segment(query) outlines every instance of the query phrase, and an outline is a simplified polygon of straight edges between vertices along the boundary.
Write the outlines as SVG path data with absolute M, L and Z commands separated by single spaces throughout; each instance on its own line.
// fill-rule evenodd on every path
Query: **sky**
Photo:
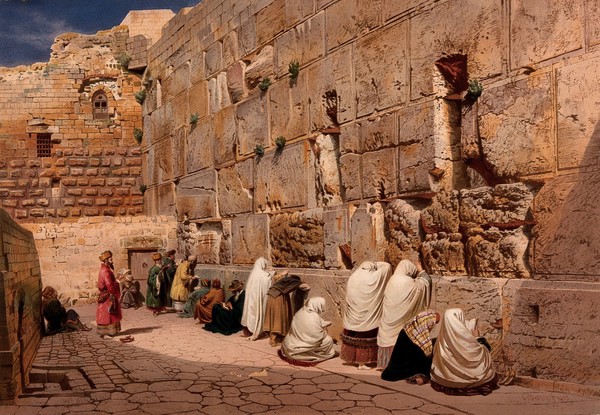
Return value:
M 175 14 L 182 8 L 198 4 L 202 0 L 0 0 L 0 66 L 9 67 L 37 62 L 45 62 L 49 60 L 51 47 L 56 36 L 68 32 L 74 32 L 84 34 L 94 34 L 100 30 L 109 29 L 120 24 L 130 10 L 157 9 L 171 9 Z

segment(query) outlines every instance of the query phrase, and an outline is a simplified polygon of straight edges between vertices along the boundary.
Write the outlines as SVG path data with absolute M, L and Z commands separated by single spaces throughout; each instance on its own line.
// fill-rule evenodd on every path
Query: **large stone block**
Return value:
M 505 334 L 503 344 L 509 361 L 519 375 L 542 379 L 583 384 L 596 387 L 600 386 L 600 373 L 592 368 L 600 367 L 600 355 L 594 345 L 600 344 L 600 314 L 591 311 L 600 309 L 600 284 L 592 283 L 521 281 L 508 281 L 502 293 L 505 299 L 504 324 Z
M 506 179 L 523 177 L 528 175 L 546 173 L 554 170 L 555 159 L 553 118 L 554 114 L 553 103 L 547 98 L 553 94 L 550 72 L 537 76 L 533 76 L 495 88 L 485 90 L 478 102 L 479 126 L 479 140 L 486 166 L 497 177 Z M 564 113 L 562 107 L 560 113 Z
M 210 46 L 206 52 L 205 57 L 205 75 L 210 76 L 221 70 L 223 66 L 222 58 L 222 51 L 223 47 L 221 43 L 217 41 Z
M 236 137 L 236 125 L 235 120 L 236 110 L 235 106 L 229 106 L 214 115 L 214 148 L 215 164 L 217 167 L 230 164 L 235 161 Z
M 278 34 L 285 29 L 285 0 L 276 0 L 258 12 L 256 16 L 256 23 L 255 28 L 258 45 L 262 45 L 271 41 Z
M 357 103 L 357 115 L 361 116 L 396 105 L 406 102 L 407 98 L 407 84 L 408 26 L 407 22 L 401 22 L 361 38 L 356 42 L 354 54 L 355 79 Z
M 598 189 L 600 189 L 600 173 L 587 173 L 560 177 L 546 183 L 536 195 L 533 205 L 533 213 L 536 224 L 533 229 L 533 236 L 530 248 L 530 256 L 536 279 L 571 280 L 582 281 L 599 281 L 598 274 L 600 267 L 600 208 L 598 202 Z
M 179 177 L 185 174 L 186 170 L 185 166 L 185 162 L 186 158 L 185 154 L 186 128 L 180 128 L 182 129 L 175 130 L 171 139 L 172 168 L 172 172 L 174 177 Z
M 511 65 L 513 69 L 528 66 L 579 49 L 583 47 L 583 36 L 582 1 L 558 2 L 550 0 L 533 1 L 512 0 L 510 6 Z
M 290 27 L 295 25 L 309 16 L 314 13 L 314 1 L 296 0 L 286 0 L 285 5 L 285 15 L 286 27 Z
M 161 94 L 163 98 L 167 97 L 167 98 L 176 96 L 189 88 L 190 84 L 190 64 L 186 64 L 179 67 L 173 71 L 170 75 L 166 77 L 162 83 Z
M 214 127 L 212 118 L 206 118 L 191 129 L 186 138 L 186 164 L 187 172 L 190 173 L 212 166 L 214 161 L 213 151 L 214 131 Z
M 559 110 L 557 114 L 558 138 L 558 161 L 560 169 L 598 165 L 598 155 L 600 151 L 600 130 L 598 126 L 600 121 L 597 109 L 597 103 L 600 98 L 600 85 L 595 81 L 600 74 L 600 59 L 589 59 L 556 70 L 557 88 L 557 103 Z
M 215 113 L 228 106 L 231 105 L 231 99 L 229 93 L 227 82 L 227 77 L 226 73 L 220 73 L 214 78 L 210 79 L 208 83 L 209 97 L 209 103 L 210 113 L 214 114 Z
M 198 262 L 204 264 L 216 264 L 220 263 L 220 258 L 221 242 L 223 235 L 223 230 L 220 222 L 207 222 L 198 225 L 198 231 L 196 235 L 194 235 L 195 243 L 195 249 L 191 251 L 198 257 Z
M 157 180 L 154 182 L 160 183 L 172 180 L 173 178 L 173 157 L 171 139 L 172 138 L 169 137 L 157 143 L 155 147 L 154 166 L 154 170 L 157 175 Z
M 238 47 L 239 43 L 237 37 L 237 31 L 231 31 L 223 38 L 222 49 L 222 64 L 224 68 L 226 68 L 235 62 L 240 56 Z
M 475 189 L 464 189 L 460 191 L 460 214 L 461 226 L 465 227 L 482 226 L 494 226 L 502 228 L 515 228 L 530 223 L 531 219 L 531 214 L 530 209 L 533 199 L 533 194 L 529 188 L 523 183 L 517 183 L 513 184 L 504 184 L 498 185 L 492 188 L 488 187 L 484 187 Z
M 419 258 L 419 252 L 421 245 L 421 240 L 419 226 L 420 210 L 406 201 L 401 199 L 395 199 L 385 207 L 385 226 L 387 239 L 386 256 L 386 260 L 394 267 L 403 259 L 409 259 L 416 262 Z
M 323 38 L 325 25 L 324 19 L 325 13 L 320 12 L 294 28 L 287 31 L 275 39 L 275 73 L 279 76 L 287 74 L 290 61 L 296 60 L 303 66 L 325 55 Z
M 165 215 L 175 215 L 176 210 L 175 191 L 175 186 L 171 183 L 165 183 L 157 186 L 155 195 L 157 200 L 156 205 L 157 209 L 156 214 Z
M 189 108 L 190 114 L 198 114 L 201 119 L 209 114 L 209 102 L 208 81 L 202 80 L 192 86 L 189 91 Z
M 306 143 L 302 142 L 297 144 L 286 146 L 282 152 L 268 153 L 257 161 L 255 172 L 255 210 L 260 211 L 275 211 L 288 208 L 308 206 L 308 193 L 310 153 Z
M 239 101 L 247 95 L 245 79 L 246 64 L 242 61 L 237 61 L 228 68 L 227 73 L 227 85 L 230 98 L 231 96 L 231 100 L 234 104 Z
M 362 196 L 360 166 L 362 156 L 357 154 L 345 154 L 340 157 L 340 173 L 344 198 L 344 201 L 360 200 Z
M 252 213 L 254 188 L 253 185 L 253 169 L 254 159 L 249 159 L 230 167 L 224 168 L 218 171 L 218 190 L 219 212 L 222 217 L 226 217 L 241 213 Z
M 217 212 L 216 201 L 216 171 L 207 171 L 186 176 L 177 184 L 177 209 L 178 221 L 203 219 L 216 217 Z
M 396 116 L 395 112 L 376 117 L 372 119 L 364 120 L 360 122 L 360 139 L 361 151 L 364 152 L 378 150 L 388 147 L 393 147 L 397 145 L 397 139 Z
M 465 246 L 466 254 L 466 262 L 468 273 L 473 276 L 493 278 L 529 278 L 530 274 L 527 259 L 527 252 L 529 241 L 522 227 L 510 230 L 500 230 L 492 226 L 488 231 L 480 228 L 471 228 L 468 233 L 468 239 Z
M 400 3 L 397 2 L 397 0 L 381 0 L 381 7 L 384 21 L 386 21 L 397 16 L 404 14 L 416 8 L 421 5 L 432 2 L 429 0 L 406 0 Z
M 360 125 L 357 123 L 350 123 L 340 126 L 340 150 L 341 154 L 354 153 L 360 153 L 361 146 L 360 143 Z
M 431 205 L 421 211 L 421 224 L 425 233 L 435 233 L 439 232 L 454 233 L 459 232 L 459 227 L 460 223 L 459 216 L 459 191 L 445 192 L 444 191 L 436 194 L 432 200 Z
M 234 264 L 253 264 L 260 256 L 270 259 L 269 250 L 269 217 L 265 214 L 259 214 L 257 215 L 238 215 L 232 221 L 232 258 Z
M 373 198 L 382 199 L 388 198 L 397 194 L 397 186 L 396 173 L 397 169 L 396 164 L 397 151 L 394 149 L 385 149 L 377 151 L 369 152 L 362 155 L 362 171 L 361 175 L 362 191 L 362 197 L 365 199 Z
M 306 268 L 322 268 L 325 260 L 324 253 L 324 240 L 323 213 L 321 209 L 290 213 L 283 213 L 272 216 L 270 223 L 270 233 L 271 255 L 274 266 Z
M 257 87 L 262 80 L 268 77 L 272 80 L 273 66 L 273 46 L 267 45 L 255 56 L 251 60 L 246 68 L 245 77 L 245 81 L 248 88 L 251 89 Z
M 257 44 L 256 21 L 256 16 L 252 16 L 241 24 L 237 30 L 238 32 L 239 51 L 241 58 L 246 56 L 256 49 Z
M 288 140 L 307 134 L 308 130 L 308 120 L 307 79 L 307 74 L 304 72 L 299 75 L 296 82 L 291 85 L 288 79 L 284 79 L 270 87 L 269 91 L 271 139 L 272 143 L 278 136 L 283 136 Z
M 359 35 L 367 32 L 375 28 L 379 25 L 379 15 L 381 8 L 380 0 L 367 2 L 358 0 L 342 0 L 335 3 L 326 9 L 326 34 L 327 50 L 329 51 L 353 39 Z
M 342 204 L 342 192 L 340 171 L 339 164 L 339 135 L 330 135 L 320 134 L 312 144 L 312 149 L 315 159 L 316 192 L 318 206 L 332 206 Z
M 380 203 L 362 205 L 352 214 L 350 222 L 351 227 L 350 231 L 351 235 L 351 261 L 353 266 L 364 261 L 384 261 L 387 244 L 385 236 L 385 228 L 384 211 L 383 207 Z
M 504 39 L 504 28 L 502 20 L 503 12 L 503 0 L 492 0 L 483 2 L 478 0 L 464 0 L 459 2 L 447 2 L 437 5 L 433 9 L 411 19 L 410 47 L 411 89 L 410 95 L 412 99 L 417 99 L 423 94 L 427 95 L 433 93 L 433 74 L 436 69 L 433 63 L 444 54 L 462 53 L 468 55 L 468 73 L 471 78 L 481 79 L 500 74 L 502 70 L 508 48 Z
M 356 104 L 354 96 L 352 73 L 352 55 L 350 46 L 330 55 L 308 67 L 308 91 L 310 111 L 310 130 L 314 131 L 346 122 L 354 119 Z
M 268 123 L 267 118 L 267 98 L 255 93 L 249 100 L 245 101 L 237 106 L 236 120 L 237 122 L 237 130 L 239 145 L 239 153 L 242 155 L 249 155 L 253 153 L 255 146 L 259 144 L 266 147 L 269 143 Z
M 172 103 L 173 102 L 169 101 L 155 110 L 150 116 L 150 121 L 152 128 L 151 134 L 147 137 L 153 140 L 157 140 L 166 136 L 169 135 L 174 128 L 174 124 L 175 116 L 174 116 Z
M 347 265 L 351 265 L 347 256 L 347 252 L 342 252 L 342 245 L 349 246 L 350 239 L 348 210 L 344 208 L 340 208 L 335 210 L 327 210 L 323 212 L 324 252 L 324 267 L 333 269 L 346 268 Z
M 433 274 L 438 275 L 466 275 L 464 246 L 462 242 L 462 234 L 458 233 L 446 234 L 444 231 L 439 233 L 427 234 L 425 240 L 422 244 L 421 249 L 424 264 L 423 267 Z

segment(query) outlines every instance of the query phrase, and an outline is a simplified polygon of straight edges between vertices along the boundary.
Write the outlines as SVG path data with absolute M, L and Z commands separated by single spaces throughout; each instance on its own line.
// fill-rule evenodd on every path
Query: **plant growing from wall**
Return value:
M 288 70 L 289 74 L 291 80 L 294 81 L 296 80 L 299 74 L 300 70 L 300 63 L 296 60 L 292 60 L 289 64 Z
M 128 67 L 131 61 L 131 59 L 130 55 L 125 52 L 123 52 L 117 57 L 117 61 L 120 66 L 124 69 L 128 69 Z
M 137 102 L 142 106 L 146 98 L 146 95 L 147 93 L 145 88 L 134 93 L 134 96 Z
M 134 128 L 133 134 L 134 138 L 138 144 L 139 145 L 141 144 L 143 136 L 143 132 L 142 130 L 138 128 Z
M 484 89 L 482 84 L 476 79 L 470 79 L 468 82 L 468 86 L 467 93 L 465 97 L 466 100 L 472 101 L 476 101 L 481 95 Z
M 198 112 L 195 113 L 190 115 L 190 121 L 189 119 L 190 125 L 194 126 L 198 123 L 199 117 L 199 116 Z
M 140 193 L 141 191 L 142 195 L 144 195 L 147 189 L 147 185 L 143 184 L 142 183 L 139 187 Z
M 266 77 L 262 79 L 258 86 L 259 88 L 262 92 L 266 92 L 271 85 L 272 83 L 269 77 Z
M 257 144 L 254 149 L 254 152 L 256 156 L 260 158 L 261 157 L 264 155 L 265 151 L 265 149 L 263 145 L 261 144 Z
M 279 136 L 275 139 L 275 143 L 278 150 L 283 150 L 286 144 L 286 138 L 283 136 Z

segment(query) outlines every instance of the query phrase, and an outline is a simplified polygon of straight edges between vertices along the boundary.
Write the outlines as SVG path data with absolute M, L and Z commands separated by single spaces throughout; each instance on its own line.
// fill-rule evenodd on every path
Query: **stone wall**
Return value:
M 149 49 L 146 76 L 147 98 L 143 106 L 143 154 L 148 213 L 177 215 L 180 240 L 204 259 L 199 268 L 240 273 L 262 254 L 278 267 L 300 267 L 304 275 L 318 275 L 321 284 L 336 287 L 329 299 L 341 310 L 344 280 L 349 270 L 364 259 L 387 260 L 395 266 L 401 258 L 421 259 L 426 269 L 437 276 L 435 305 L 440 309 L 458 305 L 479 318 L 483 330 L 502 317 L 502 331 L 491 333 L 523 378 L 535 376 L 550 381 L 584 383 L 599 390 L 600 378 L 583 368 L 589 353 L 576 345 L 596 341 L 589 330 L 551 332 L 550 327 L 584 322 L 593 297 L 584 295 L 575 303 L 554 282 L 586 283 L 585 290 L 597 295 L 600 234 L 595 232 L 598 212 L 594 189 L 600 175 L 596 107 L 599 50 L 597 8 L 591 1 L 435 1 L 431 0 L 362 2 L 357 0 L 207 0 L 178 14 L 163 28 L 163 36 Z M 532 332 L 526 320 L 514 317 L 539 308 L 539 331 Z M 545 312 L 544 297 L 549 291 L 565 313 Z M 483 95 L 468 91 L 469 80 L 482 83 Z M 293 80 L 288 70 L 297 63 L 298 74 Z M 517 281 L 538 281 L 525 289 Z
M 41 281 L 40 266 L 33 237 L 30 232 L 18 225 L 4 210 L 0 208 L 0 404 L 11 404 L 29 381 L 29 375 L 37 349 L 41 341 L 42 326 L 41 307 Z

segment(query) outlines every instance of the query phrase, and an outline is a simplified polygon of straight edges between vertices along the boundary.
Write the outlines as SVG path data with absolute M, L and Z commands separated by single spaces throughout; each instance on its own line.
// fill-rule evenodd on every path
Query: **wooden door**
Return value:
M 146 297 L 148 272 L 153 265 L 152 254 L 157 250 L 130 250 L 128 253 L 129 266 L 135 281 L 139 281 L 141 293 Z

